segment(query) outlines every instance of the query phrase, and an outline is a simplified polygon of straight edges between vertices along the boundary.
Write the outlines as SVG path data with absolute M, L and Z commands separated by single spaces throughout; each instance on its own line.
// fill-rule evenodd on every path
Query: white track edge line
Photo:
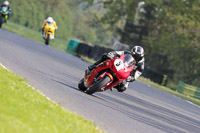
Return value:
M 57 105 L 59 105 L 59 104 L 54 101 L 50 98 L 48 97 L 37 89 L 36 89 L 32 86 L 30 84 L 26 83 L 29 87 L 35 90 L 37 90 L 38 93 L 45 97 L 50 101 Z M 14 73 L 11 71 L 1 63 L 0 62 L 0 66 L 7 70 L 8 71 Z M 65 108 L 60 105 L 64 110 L 67 110 Z M 74 111 L 74 113 L 75 113 L 75 112 Z

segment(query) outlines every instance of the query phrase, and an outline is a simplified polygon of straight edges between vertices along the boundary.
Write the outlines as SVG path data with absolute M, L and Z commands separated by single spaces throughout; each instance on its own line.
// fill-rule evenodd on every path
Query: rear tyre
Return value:
M 112 80 L 110 78 L 109 76 L 105 76 L 105 77 L 98 81 L 96 81 L 98 82 L 92 85 L 92 86 L 87 89 L 89 90 L 86 90 L 86 93 L 90 95 L 91 95 L 99 90 Z
M 80 80 L 80 82 L 78 84 L 78 86 L 79 90 L 84 91 L 87 89 L 84 85 L 84 79 Z
M 45 39 L 45 44 L 48 45 L 49 45 L 50 38 L 50 34 L 48 34 L 46 41 Z

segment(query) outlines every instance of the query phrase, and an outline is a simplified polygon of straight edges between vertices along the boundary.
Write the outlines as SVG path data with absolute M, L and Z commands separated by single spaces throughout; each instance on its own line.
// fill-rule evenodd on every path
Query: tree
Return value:
M 188 83 L 200 86 L 200 84 L 196 81 L 200 79 L 198 66 L 200 65 L 199 52 L 200 47 L 199 43 L 200 33 L 199 35 L 200 29 L 200 16 L 199 12 L 200 10 L 199 5 L 199 1 L 174 1 L 173 0 L 166 2 L 164 1 L 157 6 L 158 11 L 154 14 L 157 16 L 156 20 L 151 23 L 151 26 L 154 27 L 150 32 L 147 38 L 146 37 L 143 41 L 149 45 L 146 47 L 146 51 L 149 56 L 147 57 L 148 61 L 148 65 L 152 68 L 158 71 L 169 75 L 171 79 L 175 81 L 182 80 Z
M 188 83 L 200 86 L 200 82 L 198 82 L 200 79 L 199 74 L 200 72 L 198 67 L 200 64 L 200 51 L 199 53 L 200 45 L 200 33 L 200 0 L 181 0 L 177 1 L 171 0 L 142 0 L 104 0 L 103 3 L 107 11 L 101 19 L 102 23 L 110 24 L 110 29 L 117 32 L 121 38 L 121 41 L 130 45 L 141 45 L 145 48 L 146 54 L 146 62 L 146 66 L 159 72 L 163 74 L 166 74 L 175 82 L 179 80 L 182 80 Z M 141 2 L 145 3 L 141 8 L 138 6 Z M 89 0 L 89 3 L 93 3 L 95 0 Z
M 79 7 L 77 6 L 79 5 L 81 1 L 79 0 L 69 1 L 71 0 L 18 0 L 9 0 L 10 6 L 12 9 L 12 13 L 10 17 L 10 21 L 27 27 L 33 29 L 37 31 L 41 31 L 41 28 L 42 24 L 47 17 L 51 16 L 56 21 L 58 28 L 55 35 L 56 38 L 69 39 L 73 37 L 75 38 L 80 37 L 80 39 L 84 39 L 88 42 L 94 43 L 101 39 L 97 37 L 97 33 L 96 29 L 92 27 L 88 24 L 89 18 L 85 12 L 80 11 Z M 3 0 L 0 0 L 0 3 L 3 3 Z

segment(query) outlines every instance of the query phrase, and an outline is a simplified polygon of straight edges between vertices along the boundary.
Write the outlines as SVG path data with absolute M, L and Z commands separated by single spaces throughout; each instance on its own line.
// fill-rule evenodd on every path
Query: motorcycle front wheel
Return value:
M 99 90 L 112 80 L 110 78 L 109 76 L 105 76 L 105 77 L 101 79 L 95 83 L 90 87 L 86 90 L 86 93 L 90 95 L 91 95 Z
M 87 89 L 84 85 L 84 79 L 80 80 L 80 81 L 78 85 L 79 90 L 84 91 Z
M 48 34 L 46 39 L 45 42 L 46 45 L 49 45 L 50 38 L 50 34 Z
M 0 20 L 0 28 L 2 28 L 2 24 L 4 23 L 4 19 L 1 15 Z

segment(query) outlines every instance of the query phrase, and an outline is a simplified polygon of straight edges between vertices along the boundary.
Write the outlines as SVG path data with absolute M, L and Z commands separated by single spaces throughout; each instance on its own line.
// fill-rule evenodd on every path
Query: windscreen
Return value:
M 7 7 L 3 7 L 1 11 L 4 13 L 8 12 L 7 11 Z
M 124 59 L 124 61 L 125 67 L 129 67 L 135 65 L 135 61 L 131 54 L 125 54 Z

